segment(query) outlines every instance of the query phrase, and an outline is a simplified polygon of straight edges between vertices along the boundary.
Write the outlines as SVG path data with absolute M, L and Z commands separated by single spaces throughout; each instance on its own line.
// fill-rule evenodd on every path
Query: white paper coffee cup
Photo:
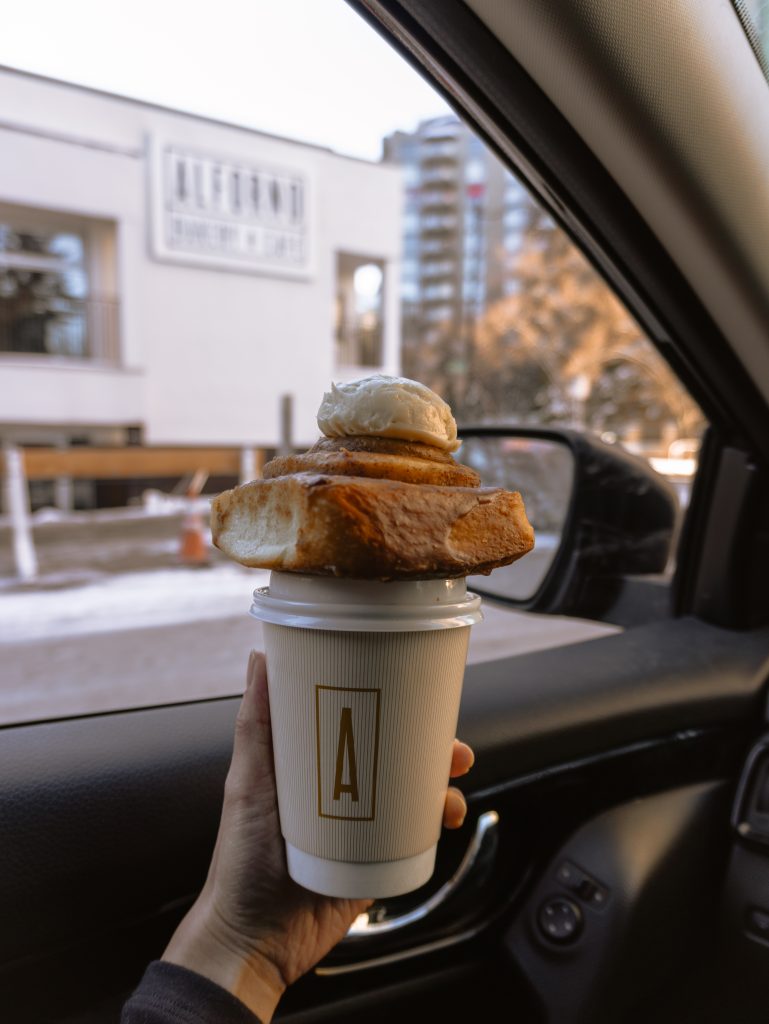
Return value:
M 327 895 L 360 898 L 392 897 L 416 889 L 432 876 L 440 831 L 471 625 L 481 619 L 480 598 L 467 592 L 464 579 L 397 582 L 359 581 L 272 572 L 269 587 L 255 591 L 251 613 L 264 624 L 279 811 L 290 876 L 306 888 Z

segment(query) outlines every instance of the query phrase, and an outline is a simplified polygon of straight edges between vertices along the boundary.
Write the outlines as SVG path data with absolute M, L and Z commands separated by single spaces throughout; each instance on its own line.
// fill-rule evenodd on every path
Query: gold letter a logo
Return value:
M 358 790 L 357 772 L 352 724 L 352 711 L 350 707 L 343 707 L 341 713 L 336 761 L 336 768 L 333 799 L 338 801 L 342 793 L 350 793 L 353 802 L 358 802 L 359 797 Z M 349 783 L 343 782 L 345 759 L 346 754 L 349 770 Z

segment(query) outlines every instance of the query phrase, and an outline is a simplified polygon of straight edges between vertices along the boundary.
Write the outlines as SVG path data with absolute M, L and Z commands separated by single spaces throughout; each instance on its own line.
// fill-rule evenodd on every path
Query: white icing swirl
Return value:
M 363 436 L 388 437 L 425 443 L 453 453 L 460 447 L 455 420 L 447 403 L 423 384 L 405 378 L 377 375 L 332 386 L 330 391 L 325 394 L 317 415 L 318 427 L 326 437 Z

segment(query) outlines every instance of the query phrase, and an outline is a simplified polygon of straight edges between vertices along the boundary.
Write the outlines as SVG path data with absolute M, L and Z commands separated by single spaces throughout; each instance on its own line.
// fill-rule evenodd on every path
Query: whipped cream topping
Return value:
M 379 375 L 373 375 L 362 379 L 331 386 L 331 391 L 325 394 L 317 415 L 318 427 L 326 437 L 365 436 L 386 437 L 425 443 L 453 453 L 460 447 L 455 420 L 447 403 L 423 384 L 404 378 Z

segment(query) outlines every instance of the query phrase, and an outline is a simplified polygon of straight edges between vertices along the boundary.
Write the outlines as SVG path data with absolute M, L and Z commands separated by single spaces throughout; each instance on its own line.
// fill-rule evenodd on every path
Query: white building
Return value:
M 26 74 L 0 69 L 0 438 L 27 445 L 84 443 L 274 447 L 279 442 L 281 396 L 293 395 L 294 441 L 303 444 L 316 438 L 315 411 L 330 380 L 399 370 L 400 169 L 339 156 L 328 150 Z

